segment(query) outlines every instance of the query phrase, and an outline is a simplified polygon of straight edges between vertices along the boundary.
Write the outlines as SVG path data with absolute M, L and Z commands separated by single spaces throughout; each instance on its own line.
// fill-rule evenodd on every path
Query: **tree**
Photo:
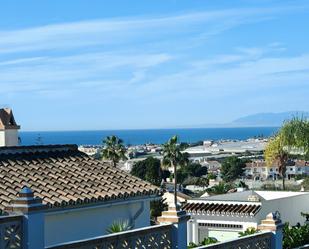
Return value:
M 113 166 L 116 167 L 117 163 L 121 160 L 125 160 L 127 159 L 125 155 L 126 150 L 124 144 L 123 146 L 123 141 L 119 138 L 113 135 L 114 136 L 107 136 L 106 139 L 103 140 L 104 147 L 102 151 L 102 158 L 105 159 L 111 160 Z
M 212 187 L 207 189 L 207 192 L 210 194 L 216 195 L 223 194 L 227 193 L 229 190 L 235 188 L 235 186 L 234 185 L 229 183 L 219 182 L 220 183 L 213 186 Z
M 185 185 L 194 185 L 205 188 L 206 187 L 209 185 L 209 181 L 208 178 L 202 177 L 189 177 L 182 183 Z
M 150 202 L 150 214 L 152 223 L 155 224 L 155 221 L 158 216 L 161 216 L 162 212 L 167 210 L 168 209 L 168 205 L 164 202 L 166 200 L 161 198 L 160 200 L 155 200 Z
M 306 225 L 290 227 L 288 223 L 285 223 L 285 225 L 283 229 L 283 248 L 286 249 L 297 248 L 301 246 L 305 245 L 309 243 L 309 225 L 305 224 Z
M 207 171 L 207 167 L 203 167 L 201 164 L 193 162 L 189 162 L 189 163 L 185 165 L 180 167 L 177 171 L 177 177 L 178 183 L 182 183 L 181 184 L 188 178 L 194 177 L 199 178 L 205 175 L 207 175 L 208 169 Z
M 161 168 L 161 163 L 159 159 L 151 157 L 149 157 L 144 160 L 135 163 L 132 168 L 131 173 L 133 175 L 149 182 L 159 187 L 162 181 L 162 176 L 163 176 Z
M 279 169 L 279 173 L 282 177 L 282 186 L 284 191 L 285 189 L 285 180 L 286 166 L 289 156 L 288 152 L 286 150 L 283 145 L 282 139 L 279 134 L 273 138 L 270 139 L 265 149 L 265 150 L 264 154 L 267 165 L 271 166 L 272 164 L 277 163 Z
M 294 117 L 292 120 L 286 121 L 278 132 L 274 137 L 270 139 L 265 149 L 265 154 L 264 152 L 265 159 L 268 165 L 271 165 L 276 162 L 279 167 L 279 173 L 281 174 L 282 178 L 283 189 L 285 189 L 285 182 L 286 164 L 289 158 L 291 153 L 296 154 L 300 154 L 309 155 L 309 120 L 304 118 Z
M 309 120 L 308 118 L 306 119 L 302 117 L 294 117 L 294 118 L 290 120 L 285 122 L 279 132 L 280 134 L 283 145 L 284 146 L 286 147 L 288 151 L 294 154 L 303 154 L 308 156 L 309 154 Z
M 226 158 L 224 161 L 223 160 L 221 171 L 222 177 L 224 181 L 229 182 L 236 180 L 238 178 L 243 174 L 245 166 L 246 166 L 246 161 L 238 158 L 239 157 L 234 156 Z
M 174 168 L 174 202 L 176 209 L 177 207 L 177 166 L 180 165 L 184 165 L 189 162 L 188 161 L 188 155 L 184 153 L 185 154 L 182 153 L 179 145 L 178 144 L 178 138 L 177 136 L 173 136 L 173 137 L 169 139 L 167 143 L 163 145 L 163 164 L 167 166 L 170 166 Z
M 185 171 L 189 176 L 200 177 L 204 175 L 207 175 L 208 169 L 207 171 L 207 167 L 203 167 L 201 164 L 193 162 L 189 162 L 186 166 L 183 167 Z

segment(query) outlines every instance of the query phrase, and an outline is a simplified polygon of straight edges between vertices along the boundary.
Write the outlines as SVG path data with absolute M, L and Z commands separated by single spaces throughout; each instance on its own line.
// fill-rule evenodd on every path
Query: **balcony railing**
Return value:
M 202 246 L 195 249 L 270 249 L 272 248 L 271 244 L 272 238 L 272 232 L 261 232 L 263 233 L 259 233 L 239 238 L 236 239 L 218 243 L 206 246 Z
M 22 249 L 22 221 L 23 217 L 21 216 L 2 216 L 4 217 L 0 217 L 0 248 L 3 249 Z
M 125 249 L 145 248 L 172 249 L 172 240 L 171 235 L 172 224 L 166 225 L 160 225 L 139 229 L 132 230 L 104 236 L 96 237 L 91 239 L 60 244 L 44 248 L 47 249 L 98 249 L 96 248 L 105 249 Z

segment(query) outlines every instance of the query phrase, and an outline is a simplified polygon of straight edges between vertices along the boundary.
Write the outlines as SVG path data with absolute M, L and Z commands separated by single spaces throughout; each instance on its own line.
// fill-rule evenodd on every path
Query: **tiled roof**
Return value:
M 188 203 L 183 206 L 182 209 L 183 210 L 187 212 L 192 214 L 196 213 L 209 214 L 234 215 L 241 215 L 254 216 L 259 210 L 261 206 L 262 205 L 254 204 L 239 204 L 217 203 L 200 203 L 196 202 L 198 203 Z
M 263 160 L 257 160 L 255 161 L 254 161 L 246 163 L 246 168 L 257 167 L 267 167 L 267 165 L 265 161 Z
M 295 166 L 300 167 L 304 167 L 309 166 L 309 162 L 304 160 L 295 160 Z
M 61 146 L 36 146 L 4 147 L 0 148 L 0 209 L 4 209 L 16 196 L 23 186 L 30 187 L 33 191 L 35 196 L 43 199 L 43 203 L 47 204 L 49 208 L 67 206 L 78 205 L 88 203 L 102 202 L 114 199 L 124 199 L 136 196 L 159 195 L 159 189 L 151 184 L 111 166 L 107 163 L 94 159 L 79 151 L 76 145 L 63 145 Z

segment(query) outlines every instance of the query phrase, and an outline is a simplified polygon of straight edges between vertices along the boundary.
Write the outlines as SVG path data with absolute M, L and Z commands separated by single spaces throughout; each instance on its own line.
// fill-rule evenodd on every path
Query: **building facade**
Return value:
M 245 191 L 190 200 L 181 208 L 192 216 L 188 223 L 188 242 L 200 243 L 205 237 L 215 237 L 217 240 L 222 241 L 237 238 L 240 232 L 252 227 L 256 229 L 257 227 L 268 213 L 278 211 L 283 221 L 288 222 L 292 225 L 296 225 L 298 222 L 302 224 L 306 219 L 300 215 L 308 210 L 309 196 L 309 192 L 289 192 L 267 191 L 251 191 Z

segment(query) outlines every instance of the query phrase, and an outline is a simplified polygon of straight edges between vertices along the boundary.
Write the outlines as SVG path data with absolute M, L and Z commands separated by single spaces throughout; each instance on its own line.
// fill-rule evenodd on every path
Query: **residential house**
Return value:
M 215 160 L 209 160 L 205 162 L 205 164 L 207 168 L 209 173 L 219 174 L 221 169 L 221 165 L 222 167 L 221 163 Z
M 239 237 L 239 232 L 243 232 L 250 227 L 258 228 L 257 227 L 268 213 L 279 211 L 282 221 L 288 222 L 292 225 L 305 222 L 305 218 L 301 216 L 301 212 L 308 212 L 309 192 L 291 192 L 269 191 L 254 191 L 250 190 L 248 191 L 238 192 L 200 198 L 190 200 L 181 208 L 192 216 L 188 223 L 188 242 L 198 243 L 207 237 L 214 237 L 222 241 Z
M 279 173 L 279 166 L 274 163 L 272 166 L 268 166 L 265 161 L 266 160 L 254 160 L 254 161 L 247 163 L 246 164 L 245 172 L 246 178 L 249 178 L 254 180 L 258 180 L 277 179 L 280 174 Z M 286 178 L 290 179 L 298 175 L 308 175 L 309 173 L 309 162 L 308 162 L 304 160 L 290 160 L 287 165 L 286 168 L 287 168 L 286 173 Z
M 45 238 L 45 246 L 77 240 L 81 240 L 106 234 L 106 229 L 116 220 L 128 220 L 135 229 L 150 226 L 150 201 L 157 198 L 161 194 L 158 188 L 125 172 L 113 167 L 108 163 L 97 160 L 78 150 L 77 145 L 50 145 L 43 146 L 0 147 L 0 209 L 3 214 L 13 200 L 15 200 L 19 191 L 26 186 L 34 192 L 34 197 L 42 199 L 47 208 L 44 212 L 45 218 L 44 224 Z

